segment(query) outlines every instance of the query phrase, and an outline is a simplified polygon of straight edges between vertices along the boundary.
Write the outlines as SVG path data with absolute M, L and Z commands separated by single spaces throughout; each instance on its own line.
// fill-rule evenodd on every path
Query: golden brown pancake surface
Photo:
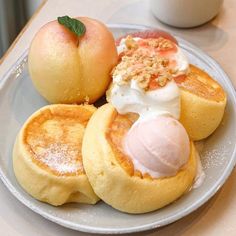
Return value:
M 114 115 L 113 120 L 112 119 L 109 127 L 108 127 L 106 135 L 107 139 L 111 146 L 113 150 L 117 155 L 116 156 L 117 160 L 124 170 L 130 175 L 134 175 L 134 167 L 132 162 L 129 157 L 124 154 L 122 145 L 123 139 L 125 135 L 131 127 L 135 119 L 135 114 L 134 116 L 130 115 L 121 115 L 117 113 L 117 114 Z
M 77 175 L 84 172 L 82 164 L 81 147 L 85 127 L 91 115 L 91 113 L 85 109 L 81 110 L 80 108 L 74 109 L 67 108 L 63 111 L 56 108 L 52 110 L 49 108 L 38 114 L 27 126 L 24 133 L 24 141 L 28 149 L 32 154 L 32 161 L 41 167 L 46 169 L 56 175 Z
M 133 113 L 130 113 L 126 115 L 122 115 L 118 113 L 116 113 L 111 121 L 110 125 L 107 130 L 107 139 L 116 155 L 117 160 L 124 170 L 131 176 L 137 176 L 141 178 L 145 178 L 152 179 L 152 178 L 149 174 L 145 173 L 141 173 L 140 171 L 134 169 L 134 166 L 132 161 L 129 156 L 128 156 L 124 153 L 123 146 L 123 140 L 125 136 L 133 124 L 137 119 L 138 117 L 139 116 Z
M 218 102 L 223 101 L 225 98 L 225 93 L 221 86 L 214 80 L 205 72 L 197 67 L 193 65 L 190 65 L 190 70 L 188 74 L 186 76 L 182 77 L 179 81 L 177 77 L 176 81 L 179 87 L 196 95 L 200 97 L 204 98 L 208 100 L 212 100 Z
M 16 178 L 18 182 L 30 195 L 39 200 L 57 206 L 69 202 L 78 202 L 82 203 L 95 204 L 99 199 L 94 192 L 90 184 L 83 168 L 81 149 L 87 123 L 96 109 L 93 105 L 71 105 L 57 104 L 55 105 L 49 105 L 41 108 L 29 117 L 22 127 L 16 139 L 13 151 L 13 167 Z

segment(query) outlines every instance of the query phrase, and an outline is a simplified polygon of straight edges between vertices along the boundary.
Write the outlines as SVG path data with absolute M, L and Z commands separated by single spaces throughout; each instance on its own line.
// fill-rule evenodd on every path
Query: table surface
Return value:
M 231 79 L 236 88 L 236 66 L 231 62 L 236 53 L 236 48 L 235 44 L 236 36 L 236 25 L 235 20 L 236 4 L 236 0 L 230 0 L 224 1 L 224 4 L 218 16 L 208 23 L 200 27 L 189 29 L 178 29 L 167 26 L 158 21 L 151 13 L 148 0 L 101 0 L 97 1 L 93 0 L 48 0 L 43 3 L 22 31 L 5 55 L 0 61 L 0 79 L 29 46 L 33 36 L 42 25 L 58 16 L 64 15 L 77 16 L 87 16 L 98 19 L 106 23 L 122 23 L 141 24 L 164 29 L 193 43 L 213 57 L 222 67 Z M 235 222 L 236 216 L 236 168 L 233 172 L 223 187 L 214 197 L 198 210 L 177 222 L 165 227 L 152 231 L 136 234 L 137 235 L 157 235 L 161 236 L 168 235 L 176 236 L 179 235 L 184 236 L 199 235 L 203 236 L 236 235 L 236 226 Z M 4 185 L 0 181 L 0 235 L 15 236 L 21 236 L 25 235 L 36 236 L 51 236 L 53 235 L 62 236 L 89 235 L 68 229 L 62 227 L 47 220 L 33 212 L 16 200 L 8 191 Z

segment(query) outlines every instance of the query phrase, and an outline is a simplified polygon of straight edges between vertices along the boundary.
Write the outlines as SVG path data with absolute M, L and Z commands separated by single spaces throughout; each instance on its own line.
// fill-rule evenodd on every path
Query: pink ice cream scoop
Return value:
M 186 164 L 189 158 L 190 152 L 190 143 L 188 135 L 185 129 L 179 121 L 169 116 L 164 116 L 162 115 L 135 123 L 127 134 L 124 140 L 124 149 L 125 151 L 133 161 L 135 169 L 139 170 L 143 173 L 149 173 L 153 177 L 163 177 L 174 176 L 184 164 Z

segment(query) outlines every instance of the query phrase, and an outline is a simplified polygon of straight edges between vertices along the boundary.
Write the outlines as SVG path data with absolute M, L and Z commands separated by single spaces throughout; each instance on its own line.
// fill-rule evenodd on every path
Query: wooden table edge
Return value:
M 47 0 L 43 0 L 42 2 L 32 16 L 20 32 L 11 45 L 0 59 L 0 65 L 2 64 L 5 59 L 12 50 L 23 34 L 29 26 L 31 23 L 35 18 L 41 10 L 45 4 L 46 4 Z

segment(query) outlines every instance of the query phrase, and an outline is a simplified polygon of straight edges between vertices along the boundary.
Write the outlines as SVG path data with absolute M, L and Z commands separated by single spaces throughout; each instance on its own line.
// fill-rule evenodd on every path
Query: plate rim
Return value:
M 88 233 L 107 234 L 118 234 L 139 232 L 149 230 L 163 226 L 174 222 L 180 219 L 193 212 L 208 201 L 223 185 L 228 178 L 234 168 L 236 164 L 236 144 L 233 151 L 232 156 L 234 156 L 227 165 L 225 169 L 224 173 L 215 183 L 211 188 L 210 193 L 209 191 L 202 195 L 201 198 L 196 201 L 190 206 L 179 213 L 162 220 L 139 226 L 129 227 L 125 229 L 109 228 L 104 229 L 96 226 L 84 226 L 77 223 L 74 223 L 67 220 L 63 220 L 44 211 L 39 207 L 34 207 L 30 201 L 22 196 L 20 192 L 16 191 L 10 180 L 6 176 L 3 172 L 2 168 L 0 166 L 0 178 L 9 191 L 13 194 L 13 196 L 17 199 L 23 204 L 36 213 L 47 219 L 64 227 L 79 231 Z M 188 49 L 193 50 L 195 55 L 196 54 L 202 58 L 202 54 L 206 58 L 211 65 L 218 68 L 226 87 L 232 98 L 232 102 L 234 106 L 234 113 L 236 113 L 236 95 L 234 87 L 230 79 L 219 63 L 205 52 L 193 44 L 185 40 L 181 37 L 175 36 L 173 33 L 173 36 L 177 38 L 177 40 L 181 42 L 180 45 L 183 43 L 188 46 Z M 28 48 L 15 62 L 8 70 L 0 80 L 0 91 L 8 80 L 10 74 L 14 73 L 25 58 L 27 58 L 28 52 Z M 115 28 L 120 29 L 120 28 L 141 30 L 158 29 L 150 26 L 134 24 L 106 24 L 110 28 Z

